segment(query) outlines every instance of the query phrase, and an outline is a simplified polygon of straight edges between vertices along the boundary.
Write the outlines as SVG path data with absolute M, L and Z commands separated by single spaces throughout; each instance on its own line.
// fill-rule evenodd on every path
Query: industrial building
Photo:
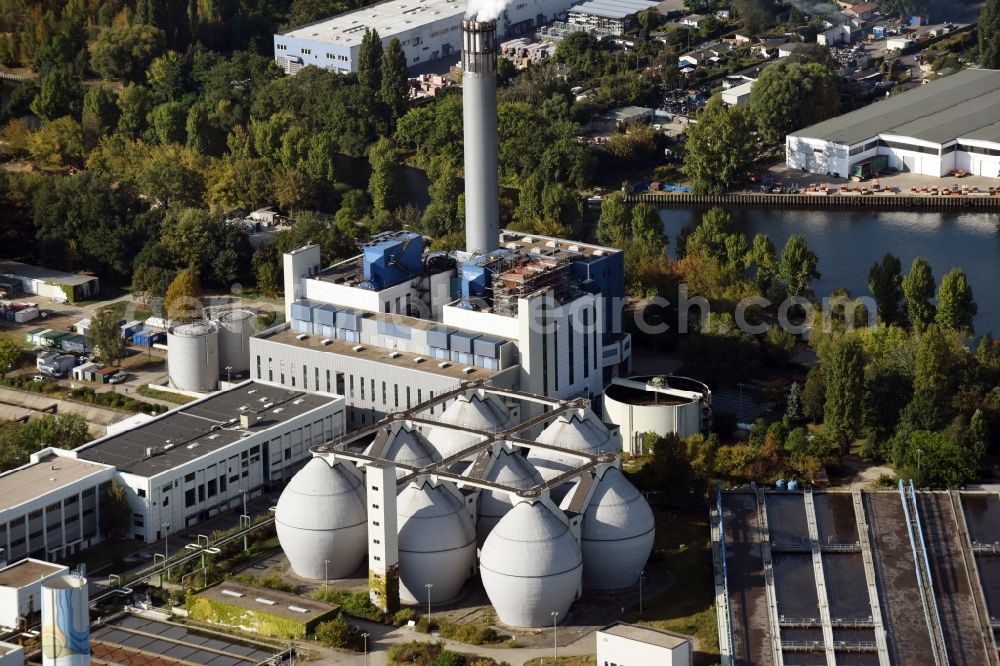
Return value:
M 622 331 L 621 316 L 624 299 L 624 254 L 619 250 L 549 237 L 499 230 L 496 86 L 497 43 L 495 22 L 464 21 L 463 97 L 465 172 L 466 250 L 449 253 L 428 251 L 420 234 L 392 231 L 372 237 L 359 256 L 323 269 L 318 245 L 309 245 L 284 255 L 285 323 L 250 338 L 250 377 L 295 389 L 327 391 L 345 396 L 350 427 L 367 425 L 474 380 L 487 379 L 494 385 L 563 399 L 598 396 L 611 378 L 629 370 L 632 338 Z
M 8 260 L 0 260 L 0 297 L 9 299 L 24 295 L 35 295 L 49 298 L 57 302 L 70 303 L 94 297 L 99 293 L 99 279 L 95 276 L 74 274 Z
M 995 178 L 1000 174 L 1000 70 L 966 69 L 859 109 L 795 132 L 785 137 L 788 168 L 846 178 L 857 165 L 882 156 L 887 156 L 888 167 L 899 171 L 939 177 L 961 168 L 971 174 Z
M 102 540 L 99 498 L 103 487 L 111 482 L 114 474 L 113 466 L 76 459 L 72 453 L 59 449 L 45 448 L 33 454 L 27 464 L 0 475 L 0 547 L 6 561 L 13 562 L 29 557 L 45 560 L 55 560 L 77 553 Z
M 711 392 L 705 384 L 689 378 L 674 376 L 641 376 L 629 378 L 615 378 L 605 391 L 602 400 L 604 419 L 620 427 L 624 450 L 633 454 L 647 453 L 643 448 L 643 439 L 646 432 L 663 437 L 673 433 L 682 439 L 696 434 L 709 432 L 711 428 L 712 411 Z
M 857 664 L 930 666 L 940 664 L 999 664 L 996 630 L 1000 531 L 1000 496 L 995 492 L 955 491 L 916 491 L 911 483 L 900 483 L 897 489 L 840 491 L 744 489 L 720 492 L 712 510 L 712 533 L 721 660 L 723 664 Z
M 657 9 L 660 4 L 659 0 L 585 0 L 569 8 L 567 15 L 567 23 L 585 26 L 599 30 L 613 36 L 621 36 L 633 29 L 636 24 L 636 17 L 640 12 Z
M 30 558 L 26 558 L 0 569 L 0 626 L 10 628 L 18 628 L 20 624 L 41 610 L 41 585 L 50 578 L 70 573 L 68 567 Z
M 279 499 L 275 516 L 278 537 L 295 573 L 313 579 L 349 577 L 367 563 L 372 601 L 384 609 L 394 609 L 399 602 L 425 604 L 430 596 L 442 602 L 458 597 L 467 580 L 478 573 L 500 621 L 512 626 L 539 627 L 565 620 L 571 605 L 586 589 L 619 590 L 635 585 L 653 546 L 654 516 L 642 495 L 623 475 L 618 453 L 621 449 L 619 430 L 603 424 L 583 398 L 567 401 L 496 388 L 480 380 L 434 398 L 372 426 L 356 429 L 341 439 L 313 448 L 315 457 L 293 478 Z
M 399 39 L 409 67 L 444 58 L 457 58 L 462 49 L 462 24 L 466 11 L 466 3 L 455 0 L 390 0 L 273 35 L 275 62 L 286 73 L 293 74 L 309 64 L 346 73 L 357 72 L 360 46 L 366 29 L 376 30 L 386 47 L 393 38 Z M 504 6 L 496 23 L 501 40 L 531 33 L 534 29 L 562 15 L 573 4 L 573 0 L 526 0 Z
M 153 542 L 163 538 L 166 523 L 171 531 L 183 530 L 225 510 L 241 507 L 245 492 L 249 498 L 260 494 L 263 490 L 283 485 L 309 457 L 309 447 L 337 438 L 345 432 L 343 397 L 320 393 L 290 390 L 263 382 L 248 381 L 184 405 L 130 429 L 100 438 L 69 453 L 77 458 L 75 462 L 113 471 L 116 479 L 125 486 L 133 515 L 129 531 L 137 541 Z
M 660 666 L 692 666 L 694 650 L 691 637 L 659 629 L 619 622 L 595 632 L 596 650 L 596 661 L 598 665 L 613 664 L 617 666 L 646 666 L 652 664 Z

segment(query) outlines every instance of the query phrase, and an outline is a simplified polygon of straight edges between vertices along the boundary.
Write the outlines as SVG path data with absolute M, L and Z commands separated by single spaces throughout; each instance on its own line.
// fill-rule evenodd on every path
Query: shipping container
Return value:
M 136 345 L 145 346 L 151 346 L 156 343 L 165 341 L 165 333 L 160 331 L 155 331 L 149 328 L 146 328 L 132 335 L 132 343 Z
M 72 374 L 74 379 L 82 381 L 95 381 L 95 372 L 102 368 L 99 364 L 90 362 L 92 363 L 85 363 L 72 369 Z
M 33 320 L 39 317 L 40 314 L 38 308 L 30 307 L 14 312 L 14 321 L 18 323 L 25 323 Z
M 27 344 L 35 345 L 36 336 L 43 332 L 44 329 L 34 329 L 25 333 L 25 337 L 24 339 Z
M 69 335 L 61 340 L 61 347 L 64 352 L 84 354 L 87 353 L 88 349 L 85 337 L 78 334 Z
M 74 324 L 74 328 L 78 334 L 85 335 L 90 327 L 91 321 L 90 319 L 83 319 Z
M 104 384 L 109 383 L 110 378 L 119 373 L 118 368 L 105 367 L 94 372 L 94 381 Z
M 122 337 L 127 339 L 144 328 L 144 324 L 140 321 L 135 320 L 121 325 Z

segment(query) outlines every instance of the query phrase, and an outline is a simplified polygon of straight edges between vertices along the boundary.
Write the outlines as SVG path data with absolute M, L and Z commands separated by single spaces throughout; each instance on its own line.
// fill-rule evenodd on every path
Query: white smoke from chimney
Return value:
M 481 21 L 486 21 L 497 20 L 507 3 L 503 0 L 470 0 L 465 16 L 466 19 Z

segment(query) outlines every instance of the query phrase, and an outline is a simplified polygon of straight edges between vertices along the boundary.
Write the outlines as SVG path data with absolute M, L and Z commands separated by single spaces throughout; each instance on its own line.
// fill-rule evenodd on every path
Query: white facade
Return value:
M 693 663 L 693 647 L 690 637 L 646 627 L 623 624 L 617 624 L 595 632 L 597 662 L 598 666 L 689 666 Z
M 754 80 L 730 88 L 722 91 L 721 96 L 724 103 L 730 106 L 739 106 L 749 103 L 753 86 L 756 80 Z
M 379 32 L 384 48 L 394 37 L 400 41 L 409 67 L 452 56 L 457 62 L 461 49 L 461 23 L 466 11 L 466 4 L 457 0 L 391 0 L 274 35 L 274 51 L 276 64 L 289 74 L 294 74 L 303 67 L 311 65 L 347 73 L 357 71 L 361 40 L 367 27 Z M 573 0 L 525 0 L 504 7 L 497 22 L 498 37 L 504 39 L 530 33 L 534 29 L 562 15 L 573 4 Z
M 67 566 L 50 563 L 34 559 L 28 558 L 0 569 L 0 627 L 17 628 L 26 618 L 41 611 L 41 584 L 50 578 L 67 574 L 69 570 Z
M 22 646 L 10 643 L 0 642 L 0 666 L 23 666 L 25 662 L 24 655 L 24 650 Z

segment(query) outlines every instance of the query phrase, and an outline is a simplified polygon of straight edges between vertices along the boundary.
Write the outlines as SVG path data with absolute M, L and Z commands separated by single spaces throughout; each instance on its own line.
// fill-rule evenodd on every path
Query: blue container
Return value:
M 799 489 L 799 482 L 796 480 L 792 480 L 788 482 L 788 490 L 793 491 L 795 491 Z
M 380 290 L 402 283 L 414 276 L 422 274 L 423 270 L 422 258 L 424 246 L 422 236 L 411 232 L 397 232 L 377 236 L 364 247 L 363 270 L 363 279 L 371 284 L 373 289 Z
M 786 486 L 786 483 L 784 479 L 779 479 L 776 483 L 776 488 L 779 490 L 785 490 Z

